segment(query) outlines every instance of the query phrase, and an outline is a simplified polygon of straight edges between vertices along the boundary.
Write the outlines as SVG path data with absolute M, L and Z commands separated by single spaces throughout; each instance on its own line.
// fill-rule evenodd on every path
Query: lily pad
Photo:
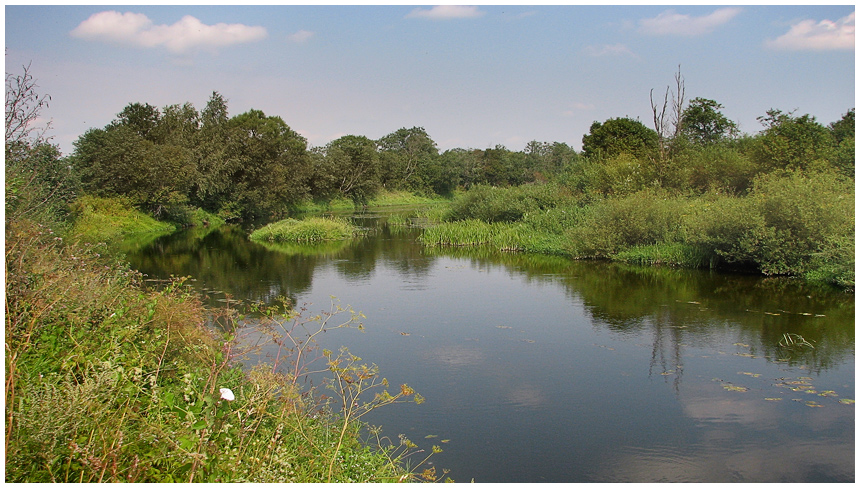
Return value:
M 854 404 L 856 400 L 844 398 L 839 400 L 839 403 L 844 404 Z

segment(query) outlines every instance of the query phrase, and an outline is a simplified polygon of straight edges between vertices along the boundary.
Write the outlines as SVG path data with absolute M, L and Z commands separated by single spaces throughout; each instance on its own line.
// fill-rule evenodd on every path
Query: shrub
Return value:
M 467 192 L 457 196 L 451 204 L 446 220 L 452 221 L 474 219 L 490 222 L 515 222 L 521 220 L 528 214 L 555 207 L 565 199 L 558 186 L 549 184 L 528 184 L 517 187 L 501 188 L 485 186 L 475 186 Z
M 740 194 L 750 188 L 755 172 L 755 166 L 750 158 L 733 147 L 726 144 L 714 144 L 686 151 L 679 156 L 680 162 L 679 166 L 685 169 L 689 187 L 702 192 L 709 191 L 726 192 L 734 194 Z
M 822 252 L 825 247 L 835 244 L 842 246 L 854 237 L 854 205 L 853 184 L 831 172 L 811 173 L 792 171 L 784 175 L 774 174 L 764 175 L 756 180 L 750 197 L 756 209 L 763 217 L 765 228 L 763 232 L 747 234 L 741 243 L 755 259 L 766 274 L 803 274 L 814 257 Z
M 629 247 L 641 245 L 680 241 L 682 237 L 681 216 L 684 200 L 658 191 L 643 191 L 628 196 L 604 200 L 589 207 L 584 213 L 582 223 L 566 232 L 567 248 L 573 256 L 582 258 L 607 257 Z

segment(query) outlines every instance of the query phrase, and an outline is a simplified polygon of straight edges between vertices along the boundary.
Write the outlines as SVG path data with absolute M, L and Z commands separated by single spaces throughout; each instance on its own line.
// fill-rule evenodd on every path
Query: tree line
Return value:
M 281 217 L 303 201 L 345 198 L 361 205 L 382 190 L 402 190 L 425 195 L 450 195 L 457 189 L 468 189 L 476 185 L 515 186 L 535 182 L 555 181 L 575 192 L 597 197 L 618 196 L 649 188 L 701 193 L 711 191 L 742 195 L 749 190 L 756 175 L 778 171 L 834 171 L 848 178 L 854 178 L 854 108 L 847 111 L 841 119 L 825 126 L 810 115 L 771 109 L 758 119 L 764 127 L 757 135 L 741 134 L 737 125 L 722 113 L 723 106 L 714 100 L 698 97 L 687 103 L 679 70 L 675 92 L 668 89 L 661 105 L 652 99 L 653 128 L 626 116 L 593 123 L 582 139 L 581 153 L 564 143 L 530 141 L 522 151 L 512 151 L 501 145 L 485 149 L 454 149 L 441 151 L 423 127 L 401 128 L 376 140 L 360 135 L 346 135 L 323 146 L 313 147 L 281 118 L 255 109 L 230 117 L 226 99 L 215 91 L 200 112 L 190 102 L 158 108 L 147 103 L 129 103 L 108 126 L 88 130 L 74 142 L 74 152 L 66 157 L 45 140 L 28 151 L 28 164 L 50 169 L 40 177 L 62 182 L 62 192 L 125 197 L 133 204 L 160 217 L 176 206 L 193 206 L 232 220 Z

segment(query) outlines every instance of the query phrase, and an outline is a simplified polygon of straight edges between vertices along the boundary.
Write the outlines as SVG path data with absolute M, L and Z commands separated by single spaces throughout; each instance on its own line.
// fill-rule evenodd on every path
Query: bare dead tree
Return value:
M 676 88 L 672 98 L 673 102 L 673 121 L 672 121 L 674 128 L 673 135 L 673 139 L 678 137 L 681 133 L 683 121 L 683 115 L 685 100 L 685 85 L 684 80 L 681 74 L 681 68 L 679 63 L 678 70 L 675 76 Z
M 653 96 L 654 90 L 652 89 L 650 93 L 651 108 L 653 116 L 654 128 L 658 136 L 658 143 L 659 155 L 661 162 L 664 162 L 668 156 L 669 149 L 672 141 L 680 135 L 682 129 L 685 98 L 685 87 L 684 80 L 681 74 L 681 69 L 679 64 L 678 71 L 675 75 L 675 87 L 674 92 L 668 85 L 665 92 L 662 105 L 656 104 Z M 667 118 L 667 111 L 669 108 L 669 100 L 670 94 L 672 99 L 671 114 L 671 122 Z
M 654 101 L 653 94 L 654 90 L 652 88 L 650 94 L 651 105 L 653 116 L 654 127 L 658 137 L 658 148 L 661 161 L 665 160 L 666 154 L 666 137 L 668 129 L 668 123 L 666 119 L 666 112 L 668 105 L 669 91 L 669 87 L 667 86 L 662 107 L 658 106 Z
M 38 143 L 43 141 L 46 133 L 50 127 L 50 121 L 37 126 L 42 109 L 47 107 L 51 99 L 50 95 L 38 95 L 37 86 L 34 78 L 30 72 L 30 65 L 23 66 L 23 73 L 16 75 L 7 72 L 5 78 L 6 85 L 5 90 L 5 140 L 7 145 L 28 141 L 32 143 Z

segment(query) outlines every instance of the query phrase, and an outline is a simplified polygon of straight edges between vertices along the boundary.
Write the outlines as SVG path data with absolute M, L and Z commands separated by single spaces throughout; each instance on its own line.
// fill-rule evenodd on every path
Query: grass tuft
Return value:
M 336 218 L 311 217 L 303 220 L 298 220 L 290 218 L 269 224 L 253 232 L 250 236 L 251 240 L 262 242 L 313 242 L 333 240 L 343 240 L 354 236 L 359 232 L 358 228 L 344 219 Z

